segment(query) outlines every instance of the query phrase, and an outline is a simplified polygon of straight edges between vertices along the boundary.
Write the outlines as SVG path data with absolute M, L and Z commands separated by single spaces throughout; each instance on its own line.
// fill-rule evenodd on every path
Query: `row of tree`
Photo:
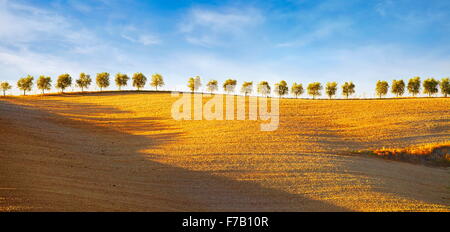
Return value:
M 403 80 L 393 80 L 391 90 L 397 97 L 402 96 L 405 92 L 405 87 L 412 96 L 415 96 L 420 93 L 422 83 L 419 76 L 409 79 L 407 87 Z M 433 78 L 428 78 L 423 83 L 423 93 L 431 96 L 439 92 L 438 86 L 440 86 L 441 92 L 446 98 L 450 93 L 450 83 L 449 78 L 444 78 L 440 81 L 436 80 Z M 309 83 L 306 89 L 308 94 L 315 98 L 320 95 L 323 88 L 322 84 L 318 82 Z M 286 81 L 282 80 L 274 85 L 274 93 L 279 96 L 283 96 L 289 94 L 289 89 Z M 387 81 L 378 81 L 376 85 L 376 93 L 380 98 L 388 93 L 389 85 Z M 335 82 L 327 82 L 325 86 L 325 93 L 330 99 L 335 96 L 338 90 L 338 84 Z M 267 81 L 263 81 L 257 84 L 257 93 L 267 97 L 271 92 L 271 87 Z M 355 93 L 355 84 L 352 82 L 345 82 L 341 87 L 343 96 L 347 98 L 351 95 Z M 232 79 L 228 79 L 223 84 L 224 92 L 231 93 L 235 92 L 237 81 Z M 201 85 L 200 77 L 191 77 L 188 82 L 188 86 L 191 91 L 195 91 L 199 89 Z M 297 97 L 304 93 L 304 89 L 302 84 L 298 84 L 294 82 L 291 88 L 291 94 Z M 245 95 L 251 94 L 253 90 L 253 82 L 244 82 L 241 88 L 241 92 Z M 218 82 L 215 80 L 211 80 L 206 84 L 207 90 L 211 93 L 218 90 Z
M 286 81 L 282 80 L 274 85 L 274 93 L 281 97 L 286 95 L 289 93 L 289 89 L 288 85 Z M 307 87 L 307 93 L 315 99 L 316 97 L 321 95 L 322 85 L 318 82 L 312 82 Z M 263 96 L 268 96 L 271 92 L 271 87 L 267 81 L 261 81 L 257 86 L 257 93 Z M 230 93 L 235 92 L 237 81 L 233 79 L 227 79 L 223 84 L 223 88 L 225 92 Z M 345 82 L 342 86 L 342 92 L 347 98 L 355 92 L 355 85 L 351 82 Z M 188 86 L 191 91 L 195 91 L 199 89 L 201 85 L 200 77 L 191 77 L 188 82 Z M 331 99 L 337 92 L 338 88 L 336 82 L 328 82 L 326 86 L 326 93 Z M 296 98 L 304 93 L 304 89 L 302 84 L 298 84 L 294 82 L 291 88 L 291 92 Z M 242 86 L 240 91 L 246 96 L 253 92 L 253 82 L 244 82 Z M 207 90 L 211 93 L 218 90 L 218 84 L 217 80 L 211 80 L 206 84 Z
M 378 81 L 376 84 L 376 93 L 380 98 L 388 93 L 389 87 L 391 88 L 391 92 L 398 97 L 403 95 L 406 88 L 409 93 L 415 96 L 420 93 L 421 85 L 423 86 L 423 93 L 427 94 L 430 96 L 438 93 L 438 87 L 439 85 L 442 93 L 446 98 L 450 93 L 450 85 L 449 78 L 444 78 L 440 81 L 431 78 L 427 79 L 421 83 L 420 77 L 414 77 L 409 80 L 407 86 L 403 80 L 393 80 L 391 86 L 385 81 Z M 72 77 L 68 74 L 61 74 L 57 79 L 55 87 L 63 92 L 72 85 Z M 29 75 L 26 77 L 20 78 L 17 83 L 17 87 L 25 93 L 32 90 L 34 77 Z M 91 86 L 92 81 L 91 76 L 82 72 L 74 84 L 83 91 Z M 106 72 L 96 74 L 96 84 L 101 90 L 110 86 L 110 74 Z M 314 99 L 322 94 L 323 87 L 321 83 L 317 82 L 307 84 L 307 94 L 312 96 Z M 46 76 L 40 76 L 37 81 L 37 88 L 41 90 L 43 94 L 52 87 L 52 81 L 50 77 Z M 132 85 L 139 90 L 144 87 L 147 81 L 147 77 L 141 73 L 135 73 L 132 77 Z M 274 93 L 281 97 L 289 94 L 289 88 L 287 82 L 283 80 L 274 85 Z M 257 86 L 256 93 L 267 97 L 271 92 L 271 87 L 267 81 L 261 81 Z M 338 84 L 335 82 L 327 82 L 325 86 L 325 93 L 330 99 L 335 96 L 338 90 Z M 345 82 L 341 87 L 343 96 L 347 98 L 355 93 L 355 84 L 351 82 Z M 164 80 L 161 74 L 156 73 L 151 76 L 150 85 L 157 90 L 160 87 L 164 86 Z M 188 88 L 193 92 L 198 90 L 202 85 L 200 76 L 188 78 Z M 119 89 L 127 85 L 130 78 L 127 74 L 117 73 L 115 77 L 115 82 Z M 235 79 L 228 79 L 223 84 L 223 88 L 226 93 L 234 93 L 237 83 Z M 291 89 L 291 94 L 297 98 L 304 93 L 303 85 L 293 82 Z M 247 96 L 253 92 L 253 82 L 243 82 L 240 92 Z M 218 80 L 210 80 L 206 85 L 207 91 L 212 93 L 218 90 Z M 7 82 L 1 82 L 0 87 L 4 95 L 6 91 L 13 87 Z
M 416 77 L 409 79 L 407 86 L 403 80 L 392 80 L 391 92 L 397 96 L 397 97 L 401 96 L 406 92 L 405 89 L 413 96 L 415 96 L 420 93 L 421 85 L 423 86 L 423 93 L 430 96 L 435 94 L 439 92 L 438 86 L 440 86 L 441 92 L 446 98 L 450 93 L 450 83 L 449 78 L 444 78 L 440 81 L 433 78 L 429 78 L 425 80 L 421 83 L 420 77 Z M 384 81 L 378 81 L 376 84 L 376 93 L 380 98 L 388 93 L 389 87 L 388 82 Z
M 57 81 L 55 87 L 63 92 L 66 89 L 72 85 L 72 77 L 68 74 L 63 74 L 57 77 Z M 96 74 L 96 83 L 101 92 L 105 88 L 110 87 L 110 74 L 106 72 Z M 81 88 L 82 92 L 90 87 L 92 80 L 90 75 L 84 73 L 80 73 L 79 78 L 75 80 L 75 86 Z M 26 77 L 20 78 L 17 83 L 17 87 L 22 90 L 25 95 L 27 91 L 31 91 L 33 85 L 34 77 L 29 75 Z M 44 94 L 46 90 L 50 90 L 52 86 L 52 82 L 51 77 L 45 76 L 40 76 L 38 79 L 36 84 L 38 89 L 42 91 L 42 94 Z M 132 77 L 132 85 L 139 90 L 144 87 L 147 81 L 147 77 L 141 73 L 135 73 Z M 128 85 L 130 78 L 127 74 L 117 73 L 115 77 L 115 82 L 120 91 L 122 87 L 123 87 Z M 151 80 L 150 85 L 156 88 L 164 86 L 163 76 L 157 73 L 151 76 Z M 2 89 L 4 96 L 6 91 L 13 87 L 7 82 L 2 82 L 0 86 L 1 91 Z

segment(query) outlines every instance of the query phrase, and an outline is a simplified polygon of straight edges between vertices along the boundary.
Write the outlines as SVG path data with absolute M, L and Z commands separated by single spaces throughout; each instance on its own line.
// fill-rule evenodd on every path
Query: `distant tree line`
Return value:
M 449 78 L 444 78 L 439 81 L 433 78 L 429 78 L 421 82 L 420 76 L 409 79 L 407 84 L 402 80 L 392 80 L 391 87 L 387 81 L 377 81 L 375 91 L 377 96 L 381 98 L 387 94 L 390 88 L 392 93 L 399 97 L 403 96 L 407 90 L 413 96 L 418 95 L 423 87 L 423 94 L 430 96 L 437 94 L 440 91 L 446 98 L 450 93 L 450 83 Z M 58 76 L 55 87 L 63 93 L 68 88 L 72 86 L 72 77 L 66 73 Z M 306 93 L 314 99 L 322 95 L 323 85 L 319 82 L 308 83 L 306 89 Z M 17 83 L 17 87 L 22 90 L 24 95 L 28 92 L 32 90 L 34 77 L 29 75 L 26 77 L 20 78 Z M 81 88 L 82 93 L 91 86 L 92 82 L 90 75 L 84 73 L 80 73 L 79 78 L 75 80 L 75 86 Z M 110 86 L 110 74 L 106 72 L 96 74 L 95 82 L 101 91 Z M 52 88 L 52 81 L 50 77 L 41 75 L 37 80 L 36 86 L 43 94 Z M 134 73 L 131 78 L 132 82 L 132 86 L 138 90 L 144 88 L 147 82 L 147 77 L 141 73 Z M 281 98 L 289 94 L 289 88 L 287 82 L 283 80 L 273 86 L 273 93 Z M 256 86 L 256 93 L 262 96 L 268 97 L 271 93 L 272 89 L 267 81 L 261 81 Z M 119 90 L 128 85 L 130 78 L 127 74 L 117 73 L 115 76 L 115 83 Z M 325 86 L 325 94 L 331 100 L 338 92 L 338 82 L 327 82 Z M 187 86 L 191 92 L 198 91 L 202 85 L 200 76 L 189 77 Z M 348 98 L 355 93 L 355 84 L 352 82 L 345 82 L 341 87 L 342 95 Z M 230 94 L 235 93 L 237 84 L 237 80 L 229 78 L 222 85 L 224 92 Z M 151 76 L 150 86 L 156 89 L 165 85 L 163 75 L 156 73 Z M 290 93 L 297 98 L 305 92 L 302 84 L 294 82 L 290 89 Z M 254 90 L 253 86 L 253 82 L 243 82 L 240 92 L 246 96 L 252 94 Z M 217 80 L 211 80 L 206 84 L 206 88 L 209 93 L 213 93 L 219 89 Z M 0 82 L 0 89 L 4 94 L 13 87 L 7 82 Z
M 429 78 L 423 81 L 422 84 L 420 77 L 415 77 L 408 80 L 407 86 L 403 80 L 393 80 L 391 87 L 388 82 L 379 80 L 376 84 L 376 93 L 380 98 L 387 94 L 389 90 L 389 86 L 391 88 L 391 92 L 398 97 L 403 96 L 407 90 L 413 97 L 420 93 L 421 88 L 423 88 L 423 93 L 431 97 L 433 95 L 437 94 L 440 88 L 442 94 L 446 97 L 450 94 L 450 83 L 449 78 L 444 78 L 440 81 L 433 78 Z
M 58 76 L 54 87 L 63 93 L 68 88 L 72 86 L 72 77 L 66 73 Z M 26 77 L 20 78 L 17 83 L 17 87 L 23 92 L 23 95 L 32 90 L 34 82 L 34 77 L 29 75 Z M 81 88 L 82 93 L 91 86 L 92 82 L 90 75 L 84 73 L 80 73 L 79 78 L 74 81 L 75 86 Z M 110 86 L 110 74 L 106 72 L 96 74 L 96 84 L 100 89 L 102 91 Z M 36 86 L 44 94 L 46 90 L 50 90 L 52 86 L 52 82 L 51 77 L 45 76 L 41 76 L 37 79 Z M 145 75 L 141 73 L 135 73 L 132 77 L 132 86 L 139 90 L 146 86 L 147 79 Z M 115 82 L 120 91 L 122 87 L 127 86 L 130 79 L 127 74 L 117 73 L 115 77 Z M 161 74 L 156 73 L 151 76 L 150 86 L 154 87 L 157 91 L 159 86 L 160 87 L 164 86 L 164 80 Z M 13 87 L 7 82 L 0 82 L 0 90 L 3 91 L 3 96 L 4 94 Z

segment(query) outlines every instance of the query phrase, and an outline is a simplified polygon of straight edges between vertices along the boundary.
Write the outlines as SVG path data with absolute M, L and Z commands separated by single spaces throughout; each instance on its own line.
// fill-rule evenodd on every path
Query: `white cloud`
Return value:
M 92 7 L 89 7 L 91 6 L 85 4 L 81 1 L 77 0 L 69 0 L 69 4 L 75 9 L 83 13 L 90 13 L 92 11 Z
M 96 36 L 94 32 L 76 24 L 73 20 L 53 11 L 39 8 L 24 4 L 20 4 L 15 1 L 4 0 L 0 0 L 0 70 L 2 70 L 2 78 L 8 77 L 17 78 L 22 75 L 27 74 L 38 75 L 43 74 L 56 76 L 64 72 L 68 72 L 74 74 L 84 71 L 98 71 L 93 68 L 96 64 L 98 68 L 106 68 L 114 66 L 114 63 L 119 62 L 119 58 L 113 46 L 111 47 Z M 108 57 L 108 62 L 105 64 L 103 57 Z
M 183 21 L 179 26 L 180 32 L 184 33 L 187 41 L 194 44 L 206 46 L 217 45 L 222 44 L 232 38 L 239 36 L 248 32 L 248 30 L 264 21 L 264 18 L 260 11 L 254 8 L 224 8 L 216 10 L 212 10 L 203 8 L 192 8 L 187 14 Z
M 37 74 L 47 74 L 56 75 L 61 73 L 62 71 L 67 72 L 74 72 L 80 69 L 79 65 L 74 62 L 69 62 L 65 59 L 50 55 L 46 55 L 37 53 L 31 51 L 23 50 L 17 50 L 13 51 L 1 49 L 0 52 L 0 66 L 5 65 L 4 69 L 12 68 L 22 74 L 28 73 Z
M 393 5 L 394 4 L 392 0 L 383 0 L 379 2 L 375 5 L 375 11 L 382 16 L 386 16 L 387 12 Z
M 121 36 L 129 41 L 147 46 L 152 45 L 156 45 L 161 43 L 161 41 L 157 36 L 136 28 L 136 27 L 130 25 L 128 26 L 127 26 L 122 29 Z
M 300 47 L 305 46 L 316 41 L 319 41 L 323 39 L 331 37 L 335 34 L 345 32 L 351 25 L 350 21 L 342 20 L 338 21 L 328 22 L 330 21 L 319 23 L 314 30 L 310 31 L 304 31 L 300 37 L 295 40 L 287 42 L 280 43 L 275 46 L 279 47 Z
M 53 12 L 30 6 L 21 4 L 7 0 L 0 0 L 0 45 L 7 45 L 19 47 L 22 46 L 30 46 L 30 43 L 37 41 L 51 41 L 65 43 L 69 43 L 73 46 L 91 44 L 97 39 L 92 35 L 94 34 L 83 28 L 78 26 L 74 26 L 72 22 L 66 18 Z M 54 43 L 55 47 L 58 44 Z

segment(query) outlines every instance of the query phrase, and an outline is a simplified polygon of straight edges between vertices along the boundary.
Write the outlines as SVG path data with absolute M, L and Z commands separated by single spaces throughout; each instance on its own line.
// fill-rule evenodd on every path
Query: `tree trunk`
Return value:
M 5 90 L 3 90 L 3 96 L 5 96 Z
M 24 97 L 26 94 L 25 89 L 24 91 Z

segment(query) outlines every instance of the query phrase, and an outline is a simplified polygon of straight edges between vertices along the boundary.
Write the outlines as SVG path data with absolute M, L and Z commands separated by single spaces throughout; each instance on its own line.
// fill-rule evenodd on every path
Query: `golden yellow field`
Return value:
M 344 155 L 352 151 L 388 147 L 399 148 L 422 144 L 450 142 L 450 98 L 432 98 L 369 100 L 316 100 L 282 99 L 280 103 L 280 124 L 278 130 L 270 132 L 260 132 L 258 121 L 193 121 L 176 121 L 171 118 L 171 105 L 177 99 L 167 93 L 137 92 L 117 92 L 50 96 L 10 97 L 0 99 L 0 211 L 41 211 L 46 210 L 69 211 L 186 211 L 446 211 L 450 211 L 450 168 L 425 166 L 355 155 Z

